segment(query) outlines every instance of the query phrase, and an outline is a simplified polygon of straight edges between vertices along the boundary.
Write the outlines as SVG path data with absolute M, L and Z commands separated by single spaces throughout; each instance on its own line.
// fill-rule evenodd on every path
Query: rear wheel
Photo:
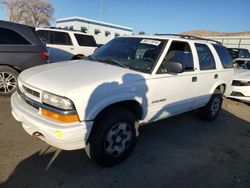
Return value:
M 125 160 L 129 156 L 133 149 L 135 145 L 136 141 L 136 129 L 135 131 L 136 120 L 135 116 L 130 111 L 126 109 L 118 108 L 104 113 L 97 119 L 94 126 L 90 136 L 88 144 L 86 149 L 89 156 L 96 161 L 99 165 L 106 166 L 111 166 L 119 163 Z
M 222 104 L 223 100 L 222 94 L 221 91 L 216 89 L 210 100 L 207 104 L 206 106 L 202 107 L 199 111 L 200 116 L 204 119 L 210 121 L 215 120 L 218 115 L 221 109 Z
M 8 96 L 12 94 L 16 90 L 17 86 L 17 78 L 19 74 L 17 71 L 7 66 L 0 66 L 0 95 L 4 96 Z

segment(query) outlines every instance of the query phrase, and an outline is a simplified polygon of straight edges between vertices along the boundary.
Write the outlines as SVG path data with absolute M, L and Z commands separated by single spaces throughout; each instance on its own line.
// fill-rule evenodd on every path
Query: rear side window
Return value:
M 221 61 L 223 67 L 226 68 L 232 68 L 233 66 L 232 58 L 231 57 L 227 49 L 228 48 L 226 48 L 223 46 L 215 44 L 213 44 L 214 47 Z
M 80 47 L 81 46 L 85 46 L 96 47 L 97 45 L 93 36 L 84 35 L 78 34 L 74 34 L 77 41 Z
M 209 70 L 214 69 L 216 68 L 215 63 L 214 57 L 213 56 L 208 46 L 204 44 L 200 44 L 196 43 L 195 45 L 198 55 L 199 60 L 200 70 Z
M 45 30 L 39 30 L 38 29 L 37 34 L 41 40 L 47 44 L 51 44 L 50 39 L 50 32 Z
M 72 42 L 69 34 L 65 32 L 60 32 L 55 31 L 51 32 L 52 35 L 50 36 L 52 40 L 51 39 L 51 44 L 62 45 L 72 45 Z
M 0 45 L 30 45 L 31 43 L 26 40 L 26 39 L 16 32 L 12 30 L 0 27 Z

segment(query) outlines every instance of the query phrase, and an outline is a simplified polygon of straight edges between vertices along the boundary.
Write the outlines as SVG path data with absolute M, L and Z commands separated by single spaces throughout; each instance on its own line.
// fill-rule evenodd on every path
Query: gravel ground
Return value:
M 227 99 L 224 102 L 222 111 L 218 118 L 212 122 L 206 122 L 189 113 L 177 116 L 141 127 L 140 132 L 140 137 L 134 151 L 128 160 L 119 165 L 108 168 L 103 168 L 95 164 L 93 161 L 89 160 L 83 150 L 73 151 L 61 151 L 55 148 L 49 146 L 45 143 L 28 135 L 22 128 L 20 123 L 12 119 L 9 98 L 0 98 L 0 187 L 11 187 L 15 188 L 24 187 L 140 187 L 209 187 L 223 187 L 227 188 L 234 187 L 250 187 L 250 105 Z

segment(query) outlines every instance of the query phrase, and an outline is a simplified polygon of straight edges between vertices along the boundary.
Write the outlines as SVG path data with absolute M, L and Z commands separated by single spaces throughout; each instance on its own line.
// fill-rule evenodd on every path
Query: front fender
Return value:
M 143 104 L 143 98 L 133 93 L 122 93 L 120 94 L 112 95 L 104 98 L 100 100 L 97 102 L 92 106 L 91 107 L 87 106 L 85 110 L 85 120 L 91 120 L 95 119 L 96 116 L 105 108 L 111 105 L 119 102 L 128 101 L 134 101 L 138 102 L 141 106 L 143 106 L 146 104 Z M 144 115 L 144 112 L 143 113 Z

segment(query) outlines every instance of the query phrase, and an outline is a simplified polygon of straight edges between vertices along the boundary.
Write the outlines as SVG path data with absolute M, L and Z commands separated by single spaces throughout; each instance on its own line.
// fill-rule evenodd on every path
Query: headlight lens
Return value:
M 70 110 L 74 109 L 74 105 L 73 105 L 72 101 L 66 98 L 62 97 L 46 92 L 42 92 L 42 97 L 41 99 L 43 103 L 53 106 L 57 108 L 66 110 Z

